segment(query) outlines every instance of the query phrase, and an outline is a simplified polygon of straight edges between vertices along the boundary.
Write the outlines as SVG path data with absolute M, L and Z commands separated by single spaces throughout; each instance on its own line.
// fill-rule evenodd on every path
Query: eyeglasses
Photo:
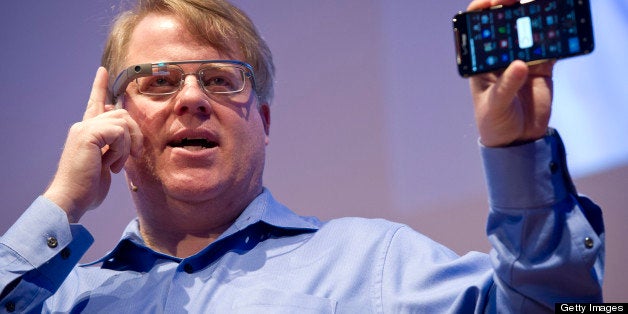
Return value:
M 172 95 L 182 89 L 186 75 L 195 75 L 200 85 L 207 94 L 236 94 L 245 90 L 247 77 L 251 80 L 252 89 L 255 90 L 255 80 L 252 66 L 244 62 L 233 60 L 195 60 L 191 61 L 148 63 L 131 66 L 121 72 L 111 86 L 114 103 L 126 90 L 127 86 L 131 81 L 135 80 L 140 94 L 155 96 Z M 185 73 L 179 64 L 200 64 L 195 73 Z

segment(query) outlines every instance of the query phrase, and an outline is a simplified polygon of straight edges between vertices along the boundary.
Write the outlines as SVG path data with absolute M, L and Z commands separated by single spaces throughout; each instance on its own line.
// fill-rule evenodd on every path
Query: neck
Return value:
M 254 193 L 249 193 L 249 197 L 236 198 L 239 202 L 222 202 L 218 200 L 210 200 L 202 202 L 192 203 L 171 198 L 166 196 L 156 197 L 148 191 L 140 189 L 132 194 L 136 205 L 140 227 L 140 232 L 144 240 L 149 247 L 159 252 L 182 258 L 193 255 L 206 247 L 213 242 L 225 231 L 230 227 L 255 197 L 261 193 L 261 187 Z
M 177 223 L 165 224 L 162 222 L 154 222 L 144 217 L 139 218 L 141 236 L 147 245 L 154 250 L 160 252 L 173 256 L 184 258 L 195 254 L 214 242 L 224 231 L 228 229 L 235 219 L 223 225 L 209 226 L 203 229 L 195 228 L 188 228 L 177 226 Z

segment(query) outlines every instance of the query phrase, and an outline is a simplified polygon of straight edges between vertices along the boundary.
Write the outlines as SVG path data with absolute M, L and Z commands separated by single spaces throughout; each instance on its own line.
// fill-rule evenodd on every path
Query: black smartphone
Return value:
M 453 26 L 456 48 L 456 58 L 459 74 L 464 77 L 497 70 L 507 67 L 511 62 L 518 59 L 530 63 L 541 60 L 565 58 L 590 53 L 594 48 L 594 39 L 589 0 L 534 0 L 509 6 L 498 6 L 483 10 L 458 13 L 453 19 Z

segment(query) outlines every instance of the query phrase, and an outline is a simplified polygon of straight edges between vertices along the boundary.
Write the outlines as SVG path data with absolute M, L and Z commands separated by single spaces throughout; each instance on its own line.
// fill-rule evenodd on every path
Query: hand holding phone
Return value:
M 548 129 L 548 125 L 551 113 L 553 89 L 553 71 L 555 58 L 531 66 L 520 59 L 513 61 L 503 70 L 489 72 L 471 76 L 469 82 L 473 102 L 475 118 L 480 137 L 479 142 L 488 147 L 501 147 L 531 142 L 544 137 Z M 518 0 L 474 0 L 468 6 L 467 11 L 477 11 L 501 4 L 505 6 L 513 5 Z
M 453 26 L 456 48 L 456 59 L 460 75 L 464 77 L 504 69 L 514 60 L 521 60 L 530 63 L 551 59 L 560 59 L 590 53 L 594 48 L 594 41 L 589 0 L 534 0 L 507 6 L 498 6 L 483 10 L 463 12 L 457 14 L 453 19 Z

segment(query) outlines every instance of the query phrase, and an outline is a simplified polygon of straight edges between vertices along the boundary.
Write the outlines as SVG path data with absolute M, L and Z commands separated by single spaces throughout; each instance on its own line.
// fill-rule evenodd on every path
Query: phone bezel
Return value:
M 511 6 L 495 6 L 487 9 L 463 12 L 456 14 L 453 19 L 453 29 L 455 41 L 456 64 L 460 75 L 466 77 L 477 74 L 496 71 L 505 68 L 505 65 L 498 66 L 474 71 L 471 62 L 471 55 L 468 40 L 469 33 L 467 29 L 467 19 L 470 14 L 481 14 L 488 11 L 504 10 L 507 8 L 516 8 L 520 6 L 527 6 L 533 3 L 537 3 L 550 0 L 535 0 L 522 3 L 517 3 Z M 581 51 L 574 53 L 566 53 L 551 59 L 562 59 L 591 53 L 594 49 L 594 38 L 589 0 L 574 0 L 576 19 L 579 23 L 577 24 L 581 47 Z M 538 59 L 523 60 L 529 63 L 538 63 L 546 59 L 540 58 Z

